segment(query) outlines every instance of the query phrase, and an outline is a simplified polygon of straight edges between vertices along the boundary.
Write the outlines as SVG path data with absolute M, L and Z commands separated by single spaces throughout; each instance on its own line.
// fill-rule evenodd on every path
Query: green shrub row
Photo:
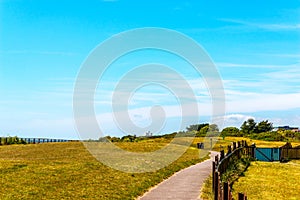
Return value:
M 20 144 L 26 144 L 26 143 L 23 139 L 19 138 L 16 136 L 12 137 L 0 137 L 0 145 L 5 145 Z

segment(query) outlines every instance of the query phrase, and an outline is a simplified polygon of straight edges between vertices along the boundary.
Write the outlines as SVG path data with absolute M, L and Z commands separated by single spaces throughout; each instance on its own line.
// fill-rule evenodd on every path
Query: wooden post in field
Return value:
M 233 150 L 237 149 L 236 148 L 236 142 L 233 142 Z
M 219 181 L 220 183 L 219 178 L 219 173 L 217 172 L 213 172 L 215 173 L 214 177 L 215 179 L 214 183 L 215 181 L 214 196 L 214 200 L 218 200 L 219 194 L 219 190 L 218 192 L 219 186 Z
M 229 194 L 228 199 L 230 200 L 234 199 L 232 197 L 231 187 L 229 185 Z
M 214 175 L 215 175 L 216 166 L 216 162 L 214 161 L 212 161 L 212 190 L 214 193 L 215 184 L 214 180 L 215 181 Z
M 241 144 L 239 140 L 238 142 L 238 148 L 242 147 L 241 146 Z
M 232 151 L 231 146 L 229 145 L 228 144 L 228 148 L 227 155 L 229 155 Z
M 221 150 L 220 153 L 220 162 L 223 158 L 224 160 L 225 155 L 224 150 Z
M 255 158 L 255 148 L 256 148 L 255 144 L 253 145 L 251 145 L 251 154 L 252 158 Z
M 223 187 L 223 200 L 229 200 L 229 197 L 228 199 L 229 195 L 229 183 L 228 182 L 224 182 Z
M 219 156 L 217 154 L 215 157 L 215 162 L 217 166 L 219 163 Z
M 245 200 L 245 195 L 242 193 L 238 193 L 238 200 Z

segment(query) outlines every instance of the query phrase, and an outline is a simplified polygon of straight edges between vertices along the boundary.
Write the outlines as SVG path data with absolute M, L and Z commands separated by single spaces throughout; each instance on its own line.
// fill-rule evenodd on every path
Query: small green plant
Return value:
M 214 195 L 212 191 L 212 177 L 210 174 L 209 178 L 206 179 L 202 187 L 201 192 L 201 199 L 206 200 L 212 200 L 214 199 Z
M 249 166 L 252 159 L 253 158 L 245 157 L 245 156 L 240 159 L 236 159 L 230 164 L 225 173 L 222 174 L 221 178 L 222 182 L 228 182 L 232 183 L 238 179 L 239 177 L 243 175 L 243 174 Z

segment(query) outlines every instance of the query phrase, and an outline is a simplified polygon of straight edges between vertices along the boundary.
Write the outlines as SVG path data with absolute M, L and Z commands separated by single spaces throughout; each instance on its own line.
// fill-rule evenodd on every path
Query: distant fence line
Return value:
M 48 143 L 65 142 L 76 142 L 80 140 L 75 140 L 59 139 L 41 138 L 29 138 L 11 137 L 0 137 L 0 145 L 18 144 L 31 144 Z
M 214 200 L 233 200 L 231 188 L 231 183 L 227 182 L 222 183 L 221 178 L 221 177 L 226 171 L 231 164 L 236 160 L 238 160 L 242 158 L 242 156 L 245 156 L 253 158 L 254 156 L 254 146 L 248 146 L 245 140 L 240 142 L 233 142 L 233 146 L 227 146 L 227 151 L 226 156 L 224 150 L 220 150 L 220 158 L 219 158 L 218 154 L 212 164 L 212 188 L 214 196 Z M 238 196 L 238 200 L 246 200 L 247 196 L 243 193 L 239 193 Z

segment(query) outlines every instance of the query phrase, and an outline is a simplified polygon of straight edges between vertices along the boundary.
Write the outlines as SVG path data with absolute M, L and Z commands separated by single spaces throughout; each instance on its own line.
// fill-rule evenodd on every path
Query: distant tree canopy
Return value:
M 208 123 L 204 123 L 202 124 L 197 124 L 191 125 L 187 127 L 186 128 L 187 131 L 200 131 L 203 127 L 208 126 L 210 125 Z
M 207 133 L 209 129 L 209 125 L 207 123 L 207 125 L 203 127 L 197 132 L 196 136 L 201 137 L 201 136 L 205 136 Z
M 249 119 L 248 120 L 243 122 L 242 126 L 240 127 L 241 131 L 242 132 L 246 134 L 248 134 L 253 133 L 256 125 L 256 121 L 255 123 L 254 119 L 251 118 Z
M 259 133 L 272 131 L 273 129 L 273 124 L 269 122 L 267 121 L 269 120 L 264 120 L 266 121 L 262 121 L 257 124 L 254 130 L 255 133 Z
M 256 133 L 260 133 L 272 131 L 273 127 L 273 124 L 267 120 L 262 121 L 258 123 L 255 122 L 254 119 L 251 118 L 246 121 L 244 121 L 241 127 L 241 132 L 242 132 L 246 134 Z
M 210 125 L 209 126 L 209 131 L 212 132 L 219 132 L 219 129 L 217 124 L 212 124 Z
M 241 136 L 240 131 L 237 127 L 227 127 L 223 129 L 221 133 L 222 136 Z

